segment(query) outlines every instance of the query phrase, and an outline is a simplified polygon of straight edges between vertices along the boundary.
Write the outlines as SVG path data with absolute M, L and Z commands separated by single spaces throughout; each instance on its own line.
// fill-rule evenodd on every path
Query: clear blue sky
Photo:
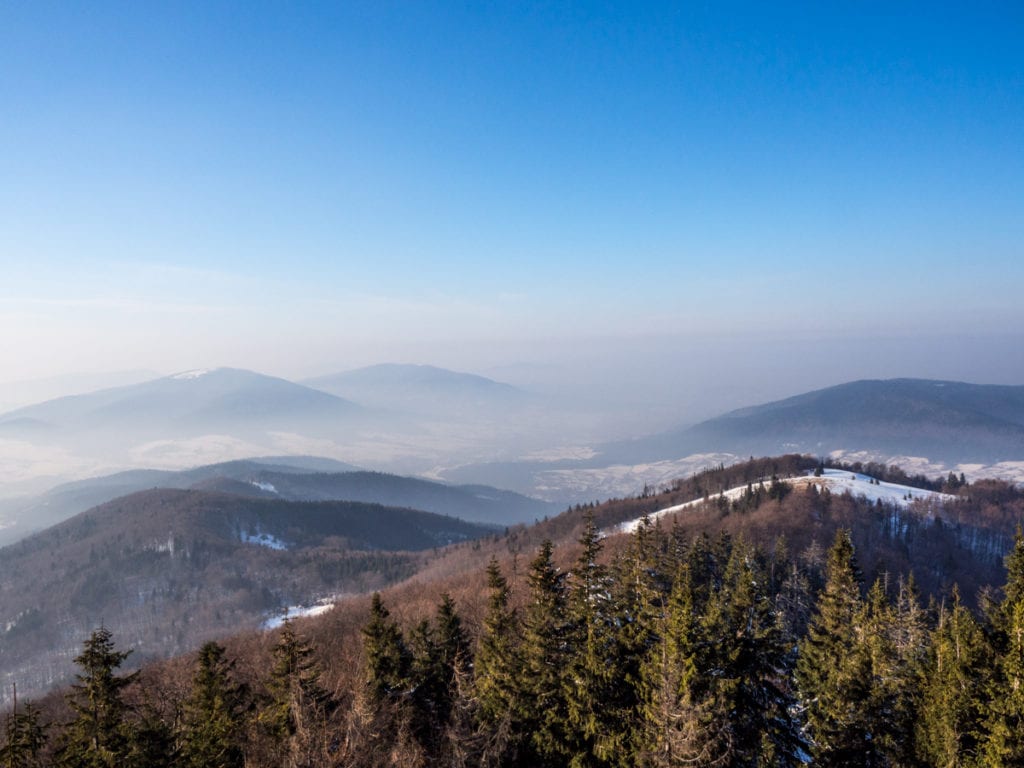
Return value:
M 161 370 L 224 363 L 298 376 L 467 344 L 531 343 L 615 336 L 787 333 L 927 335 L 1024 331 L 1024 7 L 1017 3 L 383 3 L 8 2 L 0 6 L 0 353 L 10 364 L 1 379 L 140 366 Z

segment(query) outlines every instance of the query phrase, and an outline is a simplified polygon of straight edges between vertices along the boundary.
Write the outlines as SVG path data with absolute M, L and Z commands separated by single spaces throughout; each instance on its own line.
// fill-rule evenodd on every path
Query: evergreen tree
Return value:
M 672 578 L 660 570 L 670 564 L 678 569 L 671 541 L 645 518 L 631 538 L 629 547 L 624 556 L 617 559 L 613 567 L 612 600 L 607 609 L 610 616 L 609 629 L 612 636 L 609 665 L 614 670 L 607 703 L 607 718 L 614 721 L 614 741 L 618 746 L 612 760 L 622 767 L 635 765 L 635 757 L 644 747 L 645 737 L 642 716 L 645 687 L 643 667 L 652 647 L 656 642 L 660 619 L 664 613 Z
M 438 606 L 434 628 L 425 620 L 416 628 L 411 637 L 412 655 L 410 676 L 413 734 L 426 753 L 435 755 L 441 752 L 450 729 L 453 707 L 458 694 L 457 681 L 467 676 L 470 662 L 468 641 L 452 599 L 446 592 Z
M 200 649 L 190 695 L 184 706 L 184 714 L 180 738 L 181 764 L 190 768 L 235 768 L 243 765 L 241 742 L 244 726 L 242 689 L 230 679 L 233 665 L 224 658 L 225 649 L 215 642 L 208 642 Z
M 131 721 L 127 754 L 121 765 L 125 768 L 170 768 L 177 765 L 178 756 L 175 743 L 175 735 L 172 727 L 161 714 L 158 708 L 148 700 L 135 707 Z
M 462 625 L 462 621 L 449 594 L 443 593 L 436 613 L 436 640 L 438 652 L 438 666 L 440 674 L 440 693 L 438 703 L 438 712 L 442 722 L 447 722 L 450 716 L 453 702 L 456 695 L 457 679 L 466 677 L 472 665 L 471 652 L 469 639 Z
M 767 587 L 768 577 L 753 551 L 742 542 L 734 545 L 727 568 L 723 588 L 716 593 L 707 613 L 706 629 L 711 695 L 727 714 L 733 753 L 732 765 L 756 767 L 765 748 L 772 754 L 775 765 L 794 764 L 797 750 L 796 731 L 789 714 L 791 702 L 782 685 L 786 653 L 780 628 Z
M 522 725 L 524 708 L 521 676 L 522 664 L 519 643 L 519 629 L 515 613 L 510 607 L 510 590 L 496 559 L 492 557 L 486 572 L 490 595 L 474 662 L 474 691 L 478 706 L 479 729 L 484 743 L 481 749 L 483 765 L 512 765 L 526 735 Z
M 374 593 L 372 598 L 370 620 L 362 629 L 367 668 L 367 682 L 371 699 L 374 703 L 381 703 L 387 700 L 396 698 L 408 689 L 411 657 L 400 630 L 391 618 L 378 593 Z
M 123 766 L 127 761 L 130 730 L 126 721 L 126 707 L 122 699 L 122 691 L 135 679 L 137 672 L 119 677 L 116 673 L 131 651 L 116 651 L 110 630 L 101 627 L 92 633 L 75 662 L 81 669 L 67 697 L 68 704 L 77 716 L 66 726 L 59 752 L 60 765 L 70 768 L 111 768 Z
M 314 649 L 310 644 L 297 636 L 291 621 L 285 620 L 273 650 L 273 665 L 268 683 L 271 699 L 261 714 L 260 719 L 283 749 L 283 764 L 290 768 L 319 765 L 323 757 L 322 738 L 325 734 L 328 698 L 319 681 L 319 671 L 314 660 Z
M 525 732 L 529 734 L 531 756 L 524 754 L 528 764 L 563 768 L 571 757 L 570 738 L 567 732 L 567 714 L 562 680 L 567 658 L 567 647 L 565 577 L 554 565 L 552 543 L 546 539 L 531 564 L 529 574 L 530 600 L 525 612 L 522 649 L 523 712 L 522 721 Z
M 1018 527 L 1013 548 L 1006 559 L 1007 581 L 1003 591 L 1004 597 L 998 608 L 994 630 L 994 640 L 996 655 L 989 693 L 990 704 L 986 727 L 988 733 L 983 746 L 984 765 L 988 768 L 999 768 L 1024 765 L 1024 659 L 1024 535 Z
M 38 708 L 30 704 L 19 711 L 16 685 L 13 685 L 13 709 L 5 716 L 4 733 L 4 741 L 0 748 L 0 767 L 5 768 L 35 768 L 41 765 L 40 754 L 45 742 L 45 729 L 41 722 L 41 714 Z
M 611 587 L 606 569 L 598 561 L 601 549 L 600 537 L 591 510 L 586 516 L 580 542 L 582 550 L 571 574 L 572 582 L 568 597 L 567 634 L 569 652 L 562 682 L 566 708 L 569 762 L 570 768 L 584 768 L 611 765 L 624 754 L 628 735 L 627 723 L 622 720 L 627 712 L 632 709 L 628 687 L 621 676 L 624 671 L 617 654 L 608 603 Z
M 815 765 L 826 766 L 875 765 L 871 727 L 871 660 L 866 646 L 858 640 L 858 623 L 864 620 L 863 600 L 860 595 L 860 577 L 849 532 L 840 530 L 828 554 L 825 586 L 818 599 L 817 610 L 800 645 L 795 677 L 806 718 L 806 725 Z
M 689 562 L 683 562 L 675 580 L 665 614 L 659 623 L 659 631 L 642 668 L 641 705 L 644 738 L 641 758 L 644 765 L 659 768 L 683 765 L 726 766 L 731 756 L 731 744 L 722 711 L 708 694 L 708 682 L 702 672 L 700 655 L 705 644 L 694 598 L 692 568 Z
M 982 727 L 985 691 L 991 657 L 983 633 L 972 615 L 961 603 L 959 591 L 954 588 L 952 608 L 940 610 L 937 626 L 933 633 L 922 681 L 921 704 L 916 724 L 915 742 L 919 756 L 925 764 L 945 768 L 964 768 L 975 764 Z

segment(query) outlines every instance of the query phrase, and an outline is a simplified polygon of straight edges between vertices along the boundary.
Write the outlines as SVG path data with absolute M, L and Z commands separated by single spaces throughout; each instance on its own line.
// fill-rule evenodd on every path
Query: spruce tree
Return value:
M 273 650 L 273 663 L 268 684 L 271 699 L 259 717 L 283 750 L 283 765 L 293 768 L 318 765 L 323 758 L 323 746 L 319 739 L 324 735 L 329 697 L 320 684 L 320 674 L 314 659 L 314 648 L 295 633 L 292 620 L 285 620 Z
M 41 765 L 40 754 L 46 739 L 46 730 L 41 721 L 41 711 L 30 703 L 19 710 L 16 685 L 12 685 L 13 691 L 13 701 L 12 710 L 5 716 L 4 731 L 4 740 L 0 748 L 0 767 L 5 768 L 36 768 Z
M 694 596 L 691 562 L 683 562 L 674 583 L 665 614 L 659 623 L 659 629 L 642 668 L 641 704 L 644 738 L 640 757 L 643 765 L 655 768 L 683 765 L 718 766 L 727 765 L 732 753 L 722 709 L 708 693 L 708 683 L 700 654 L 707 651 Z
M 769 579 L 755 552 L 742 542 L 735 544 L 726 571 L 723 588 L 717 592 L 707 614 L 715 619 L 708 621 L 705 631 L 708 651 L 705 655 L 713 672 L 710 677 L 711 695 L 727 714 L 734 765 L 756 767 L 765 748 L 773 755 L 774 765 L 794 764 L 797 750 L 796 729 L 790 718 L 791 701 L 782 683 L 786 652 L 780 625 L 767 587 Z
M 522 667 L 518 624 L 514 610 L 510 606 L 510 590 L 496 559 L 492 557 L 486 572 L 490 594 L 474 661 L 473 674 L 473 688 L 478 707 L 479 731 L 482 737 L 482 763 L 487 766 L 512 764 L 521 750 L 523 739 L 529 737 L 522 726 L 524 716 Z
M 207 642 L 199 651 L 190 695 L 184 706 L 183 720 L 179 739 L 182 765 L 191 768 L 235 768 L 243 765 L 242 741 L 244 728 L 244 705 L 242 688 L 231 679 L 233 664 L 226 660 L 224 648 L 215 642 Z
M 613 758 L 617 765 L 631 767 L 644 746 L 645 738 L 642 716 L 645 687 L 643 667 L 650 650 L 657 640 L 660 620 L 663 615 L 671 585 L 671 576 L 662 571 L 673 559 L 669 540 L 645 518 L 632 536 L 626 554 L 616 560 L 613 567 L 612 600 L 609 609 L 612 640 L 610 664 L 614 671 L 610 700 L 606 704 L 609 718 L 615 721 L 617 753 Z M 674 569 L 678 569 L 678 562 L 673 562 Z
M 60 765 L 70 768 L 112 768 L 126 764 L 130 743 L 130 729 L 126 721 L 126 706 L 122 699 L 122 692 L 135 678 L 137 673 L 119 676 L 116 673 L 131 651 L 116 651 L 111 632 L 102 626 L 92 633 L 74 662 L 81 668 L 66 700 L 76 716 L 66 727 L 58 754 Z
M 371 699 L 375 703 L 382 703 L 390 699 L 395 699 L 408 689 L 411 657 L 400 630 L 391 618 L 378 593 L 374 593 L 371 604 L 370 619 L 362 630 L 367 669 L 367 683 Z
M 996 655 L 989 693 L 990 706 L 986 725 L 987 735 L 982 749 L 985 768 L 999 768 L 1024 765 L 1024 650 L 1024 535 L 1018 527 L 1013 548 L 1006 559 L 1007 581 L 1003 590 L 1003 599 L 998 607 L 993 634 Z
M 873 765 L 864 758 L 873 755 L 871 724 L 871 662 L 868 650 L 858 637 L 858 622 L 864 622 L 863 601 L 860 595 L 860 577 L 849 532 L 839 531 L 827 557 L 825 586 L 818 599 L 817 610 L 799 647 L 795 678 L 804 709 L 807 732 L 815 765 L 826 766 Z
M 441 696 L 439 702 L 439 713 L 443 722 L 450 716 L 453 700 L 456 694 L 457 679 L 466 677 L 472 665 L 470 642 L 454 602 L 448 593 L 443 593 L 436 614 L 436 638 L 439 668 L 441 675 Z
M 571 756 L 563 682 L 563 676 L 567 661 L 567 643 L 565 577 L 554 565 L 552 542 L 545 539 L 530 566 L 529 576 L 530 600 L 525 612 L 522 649 L 523 713 L 523 727 L 529 735 L 530 754 L 523 754 L 527 764 L 563 768 Z
M 446 592 L 438 606 L 434 627 L 424 620 L 414 631 L 411 638 L 412 659 L 410 675 L 413 734 L 427 754 L 440 754 L 449 730 L 453 707 L 458 694 L 457 681 L 467 675 L 470 663 L 468 641 L 451 597 Z
M 937 627 L 933 632 L 921 686 L 921 703 L 915 727 L 915 743 L 918 755 L 924 764 L 946 768 L 965 768 L 976 764 L 984 714 L 984 699 L 991 657 L 983 632 L 968 609 L 962 605 L 958 589 L 954 589 L 952 607 L 940 609 Z
M 623 660 L 617 656 L 610 605 L 611 587 L 607 569 L 598 562 L 601 549 L 601 541 L 592 512 L 587 513 L 580 541 L 582 551 L 571 573 L 572 580 L 568 598 L 567 633 L 569 651 L 562 683 L 566 706 L 569 764 L 572 768 L 587 768 L 611 765 L 624 754 L 627 745 L 628 729 L 624 718 L 631 707 L 629 687 L 625 684 Z

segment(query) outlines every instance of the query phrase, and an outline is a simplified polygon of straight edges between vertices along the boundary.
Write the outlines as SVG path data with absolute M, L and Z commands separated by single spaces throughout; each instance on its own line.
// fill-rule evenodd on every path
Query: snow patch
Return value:
M 334 605 L 334 598 L 325 598 L 310 606 L 291 606 L 287 608 L 279 615 L 268 618 L 261 625 L 262 629 L 269 630 L 280 627 L 288 618 L 300 618 L 311 617 L 321 615 L 333 609 Z
M 172 375 L 170 378 L 177 380 L 190 380 L 197 379 L 210 373 L 212 369 L 195 369 Z
M 827 489 L 834 494 L 849 493 L 854 496 L 863 496 L 873 503 L 878 501 L 906 509 L 914 500 L 954 501 L 956 496 L 888 482 L 877 482 L 870 476 L 837 469 L 825 469 L 823 476 L 815 477 L 812 472 L 805 476 L 780 480 L 795 488 L 813 485 Z M 652 522 L 664 516 L 703 504 L 706 499 L 700 498 L 691 501 L 658 510 L 645 516 Z M 748 486 L 745 484 L 708 498 L 708 503 L 723 495 L 728 501 L 735 501 L 745 494 Z M 644 517 L 619 524 L 617 532 L 632 533 L 636 531 Z
M 288 550 L 288 544 L 281 540 L 269 534 L 257 531 L 255 534 L 241 532 L 240 539 L 243 543 L 250 543 L 276 550 Z

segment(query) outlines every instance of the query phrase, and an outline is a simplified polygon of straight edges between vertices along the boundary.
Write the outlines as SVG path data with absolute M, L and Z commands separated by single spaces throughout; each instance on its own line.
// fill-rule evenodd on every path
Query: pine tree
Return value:
M 401 632 L 390 616 L 378 593 L 373 593 L 370 620 L 362 629 L 367 668 L 367 682 L 371 700 L 378 704 L 390 699 L 396 698 L 408 689 L 411 657 Z
M 260 715 L 260 719 L 283 749 L 283 765 L 293 768 L 319 765 L 323 758 L 324 747 L 320 740 L 324 734 L 329 698 L 319 682 L 320 674 L 314 660 L 314 649 L 310 644 L 296 635 L 292 621 L 285 620 L 273 650 L 273 665 L 268 683 L 271 699 Z
M 41 766 L 40 755 L 46 739 L 46 730 L 41 721 L 41 713 L 38 708 L 30 704 L 19 711 L 16 685 L 12 685 L 13 693 L 13 701 L 12 710 L 6 715 L 4 727 L 4 741 L 0 749 L 0 767 L 5 768 L 34 768 Z
M 817 610 L 799 647 L 795 678 L 804 709 L 807 729 L 816 766 L 874 765 L 864 760 L 874 755 L 871 741 L 871 665 L 866 646 L 858 641 L 858 622 L 864 621 L 863 601 L 860 596 L 860 577 L 849 532 L 840 530 L 828 554 L 825 586 L 819 597 Z
M 708 694 L 708 682 L 701 667 L 702 646 L 706 646 L 694 596 L 691 562 L 683 562 L 674 583 L 665 614 L 654 642 L 642 668 L 641 705 L 644 739 L 640 755 L 643 765 L 658 768 L 683 765 L 718 766 L 727 765 L 731 755 L 731 746 L 722 711 Z
M 645 518 L 631 538 L 629 547 L 624 556 L 617 559 L 613 567 L 612 600 L 609 608 L 612 643 L 609 665 L 614 672 L 610 700 L 606 704 L 608 718 L 614 722 L 616 753 L 612 758 L 617 765 L 632 768 L 645 743 L 642 712 L 645 690 L 643 671 L 645 660 L 656 641 L 660 620 L 664 613 L 672 578 L 660 570 L 671 563 L 674 569 L 678 569 L 678 561 L 674 561 L 671 542 Z
M 190 695 L 185 704 L 182 728 L 179 738 L 182 765 L 191 768 L 235 768 L 243 765 L 242 742 L 244 724 L 242 688 L 231 680 L 232 664 L 225 659 L 225 649 L 215 642 L 208 642 L 200 649 Z
M 1024 765 L 1024 691 L 1024 535 L 1018 527 L 1013 548 L 1006 559 L 1007 581 L 1003 591 L 1004 597 L 998 608 L 993 636 L 996 653 L 992 680 L 989 691 L 990 707 L 986 725 L 987 735 L 983 746 L 984 764 L 987 768 L 999 768 Z
M 554 565 L 552 543 L 546 539 L 531 564 L 529 575 L 530 601 L 525 612 L 522 649 L 523 727 L 528 734 L 532 757 L 525 753 L 526 764 L 563 768 L 571 756 L 563 682 L 563 676 L 567 658 L 567 649 L 565 577 Z
M 411 638 L 412 657 L 410 675 L 411 726 L 415 737 L 427 754 L 435 755 L 441 753 L 449 729 L 454 704 L 457 695 L 456 682 L 467 675 L 470 663 L 468 641 L 451 597 L 446 592 L 438 606 L 434 627 L 424 620 L 414 631 Z
M 566 706 L 569 764 L 572 768 L 584 768 L 611 765 L 625 753 L 628 731 L 622 717 L 631 709 L 630 691 L 623 678 L 622 660 L 617 657 L 609 605 L 611 586 L 606 568 L 597 561 L 602 547 L 592 511 L 586 515 L 580 542 L 582 550 L 571 574 L 572 582 L 568 598 L 567 633 L 569 651 L 562 683 Z
M 733 756 L 732 765 L 755 767 L 766 746 L 774 756 L 774 765 L 794 764 L 797 747 L 794 725 L 789 716 L 791 702 L 781 683 L 785 665 L 785 647 L 771 597 L 767 590 L 768 577 L 753 551 L 742 542 L 734 545 L 727 568 L 723 588 L 716 593 L 714 603 L 707 611 L 709 618 L 705 632 L 708 641 L 706 658 L 711 662 L 711 694 L 727 713 Z
M 522 665 L 519 642 L 519 629 L 515 613 L 510 607 L 510 590 L 496 559 L 492 557 L 486 572 L 490 595 L 474 662 L 473 690 L 478 704 L 479 731 L 483 737 L 482 764 L 486 766 L 512 764 L 522 748 L 522 741 L 528 736 L 522 726 L 524 706 L 521 673 Z
M 982 727 L 984 697 L 991 657 L 983 633 L 970 612 L 962 605 L 958 589 L 954 589 L 952 608 L 940 610 L 938 624 L 933 632 L 921 686 L 921 704 L 915 727 L 915 742 L 919 756 L 925 764 L 945 768 L 964 768 L 975 764 Z
M 175 743 L 175 735 L 172 727 L 159 710 L 151 701 L 147 700 L 134 706 L 129 731 L 129 742 L 126 756 L 121 764 L 123 768 L 170 768 L 177 765 L 178 756 Z
M 67 697 L 68 704 L 77 715 L 65 730 L 59 752 L 60 765 L 70 768 L 111 768 L 125 764 L 129 750 L 129 728 L 126 722 L 126 707 L 122 699 L 122 692 L 135 678 L 137 674 L 118 676 L 116 672 L 131 652 L 115 650 L 111 632 L 103 626 L 92 633 L 75 662 L 81 669 Z
M 443 593 L 436 614 L 436 637 L 441 686 L 438 711 L 441 720 L 446 722 L 450 716 L 453 701 L 456 694 L 456 678 L 467 676 L 472 663 L 470 644 L 454 602 L 448 593 Z

